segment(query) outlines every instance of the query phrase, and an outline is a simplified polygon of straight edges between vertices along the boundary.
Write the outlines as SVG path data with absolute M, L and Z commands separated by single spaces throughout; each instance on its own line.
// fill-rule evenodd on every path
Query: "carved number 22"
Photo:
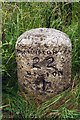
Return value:
M 53 57 L 50 57 L 46 58 L 47 67 L 53 67 L 52 64 L 54 62 L 54 58 Z M 33 58 L 33 68 L 36 67 L 36 68 L 40 68 L 41 69 L 40 65 L 39 67 L 38 64 L 40 60 L 38 57 L 34 57 L 36 58 Z

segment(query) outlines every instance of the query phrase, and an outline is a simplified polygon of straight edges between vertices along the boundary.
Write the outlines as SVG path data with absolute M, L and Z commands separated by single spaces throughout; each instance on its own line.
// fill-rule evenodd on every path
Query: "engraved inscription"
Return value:
M 36 68 L 40 68 L 41 69 L 39 65 L 38 67 L 38 64 L 40 60 L 38 57 L 34 57 L 36 58 L 33 58 L 33 68 L 36 67 Z
M 52 57 L 47 57 L 46 59 L 47 65 L 47 67 L 53 67 L 52 63 L 54 62 L 54 58 Z
M 42 61 L 41 62 L 39 57 L 34 57 L 33 60 L 33 65 L 32 63 L 33 68 L 37 68 L 41 69 L 40 62 L 41 64 L 44 60 L 45 61 L 44 64 L 42 65 L 46 64 L 44 65 L 48 68 L 50 68 L 54 71 L 51 72 L 49 70 L 49 74 L 48 72 L 47 75 L 48 77 L 50 72 L 51 74 L 55 77 L 58 73 L 58 76 L 62 76 L 63 75 L 63 71 L 58 69 L 55 65 L 54 62 L 55 61 L 53 57 L 50 57 L 48 56 Z

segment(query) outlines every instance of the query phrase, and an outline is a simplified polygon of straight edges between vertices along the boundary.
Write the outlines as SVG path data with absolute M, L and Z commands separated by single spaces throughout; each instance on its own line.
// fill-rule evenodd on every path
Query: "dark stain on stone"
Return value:
M 19 53 L 22 53 L 22 51 L 18 49 L 15 50 Z
M 24 67 L 22 66 L 21 66 L 22 68 Z
M 31 75 L 31 72 L 27 71 L 27 74 L 30 75 Z
M 43 30 L 44 29 L 40 29 L 41 33 Z
M 49 47 L 45 44 L 44 43 L 44 47 L 48 48 Z
M 42 41 L 43 39 L 41 36 L 40 40 Z
M 49 74 L 47 71 L 47 74 L 46 72 L 48 78 Z
M 37 44 L 37 42 L 34 43 Z

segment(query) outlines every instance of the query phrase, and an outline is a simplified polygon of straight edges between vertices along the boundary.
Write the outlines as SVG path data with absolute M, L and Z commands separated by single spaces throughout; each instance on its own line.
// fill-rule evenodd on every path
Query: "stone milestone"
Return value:
M 19 85 L 20 85 L 22 90 L 26 95 L 26 96 L 30 95 L 42 101 L 46 100 L 48 98 L 52 97 L 57 94 L 66 89 L 70 86 L 71 82 L 71 44 L 70 40 L 66 34 L 58 30 L 50 28 L 38 28 L 34 29 L 27 31 L 20 36 L 17 41 L 16 46 L 16 53 L 17 67 L 18 79 Z

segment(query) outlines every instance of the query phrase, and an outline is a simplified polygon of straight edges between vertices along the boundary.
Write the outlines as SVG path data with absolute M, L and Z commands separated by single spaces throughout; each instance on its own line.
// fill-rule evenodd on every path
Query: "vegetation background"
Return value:
M 44 119 L 46 120 L 47 118 L 51 120 L 56 119 L 69 119 L 71 118 L 76 120 L 80 119 L 80 9 L 79 11 L 80 2 L 29 2 L 19 2 L 21 3 L 15 2 L 3 2 L 2 5 L 2 44 L 3 42 L 2 51 L 2 68 L 3 86 L 3 90 L 2 88 L 3 94 L 3 102 L 1 107 L 0 105 L 0 109 L 2 109 L 3 113 L 3 120 L 5 120 L 8 118 L 16 120 L 25 120 L 33 118 L 33 119 L 37 118 Z M 17 70 L 16 61 L 15 50 L 15 46 L 17 39 L 21 34 L 27 30 L 34 28 L 40 28 L 38 27 L 55 28 L 64 32 L 68 35 L 71 40 L 72 44 L 72 84 L 71 88 L 68 89 L 59 94 L 53 98 L 49 100 L 37 107 L 34 100 L 31 98 L 28 100 L 26 102 L 20 94 L 17 81 Z

